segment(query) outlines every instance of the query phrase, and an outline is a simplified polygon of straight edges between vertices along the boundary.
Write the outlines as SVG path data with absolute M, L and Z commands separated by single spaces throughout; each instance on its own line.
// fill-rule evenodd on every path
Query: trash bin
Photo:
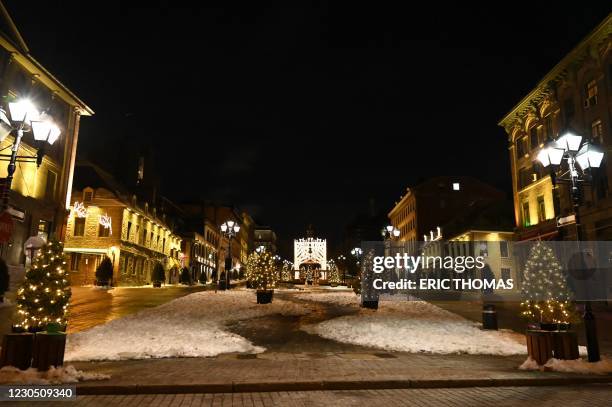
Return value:
M 497 313 L 493 304 L 485 304 L 483 306 L 482 317 L 482 321 L 483 329 L 488 330 L 497 330 L 498 328 Z

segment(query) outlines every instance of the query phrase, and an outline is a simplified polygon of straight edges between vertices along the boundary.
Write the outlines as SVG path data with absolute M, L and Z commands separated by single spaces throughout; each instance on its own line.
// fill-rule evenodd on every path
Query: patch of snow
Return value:
M 78 370 L 73 366 L 68 366 L 56 368 L 52 366 L 47 372 L 40 372 L 35 368 L 30 368 L 26 370 L 21 370 L 12 366 L 6 366 L 0 369 L 0 383 L 7 384 L 52 384 L 75 383 L 80 381 L 95 380 L 101 380 L 110 379 L 109 375 L 91 372 L 86 372 Z
M 147 309 L 87 330 L 68 335 L 65 360 L 70 361 L 139 359 L 173 357 L 209 357 L 224 353 L 259 353 L 265 351 L 263 347 L 256 346 L 243 337 L 229 332 L 226 328 L 226 324 L 238 320 L 255 318 L 271 314 L 294 315 L 304 315 L 310 311 L 304 306 L 275 298 L 271 304 L 256 304 L 255 292 L 243 290 L 217 291 L 204 291 L 195 293 L 179 298 L 157 307 Z
M 480 324 L 471 321 L 427 302 L 419 301 L 406 301 L 404 302 L 379 302 L 379 310 L 360 309 L 359 314 L 340 317 L 304 327 L 305 331 L 330 339 L 342 342 L 394 351 L 417 353 L 454 354 L 459 353 L 501 355 L 520 355 L 527 352 L 524 335 L 508 330 L 492 331 L 480 329 Z M 354 295 L 356 302 L 360 298 Z M 347 297 L 341 301 L 348 301 Z M 336 297 L 331 299 L 339 301 Z
M 600 361 L 591 363 L 584 359 L 567 360 L 563 360 L 552 358 L 543 366 L 538 365 L 537 362 L 530 357 L 528 357 L 526 361 L 518 368 L 522 370 L 530 370 L 551 371 L 568 373 L 591 374 L 607 374 L 612 373 L 612 359 L 604 358 Z
M 310 292 L 298 294 L 294 296 L 296 298 L 309 301 L 319 302 L 341 306 L 359 306 L 361 299 L 361 297 L 352 291 L 348 291 L 344 292 Z

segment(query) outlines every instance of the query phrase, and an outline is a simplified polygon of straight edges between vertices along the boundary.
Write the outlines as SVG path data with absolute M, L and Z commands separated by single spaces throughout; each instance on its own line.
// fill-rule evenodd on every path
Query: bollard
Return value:
M 497 330 L 498 328 L 497 313 L 493 304 L 484 304 L 482 314 L 482 328 L 488 330 Z

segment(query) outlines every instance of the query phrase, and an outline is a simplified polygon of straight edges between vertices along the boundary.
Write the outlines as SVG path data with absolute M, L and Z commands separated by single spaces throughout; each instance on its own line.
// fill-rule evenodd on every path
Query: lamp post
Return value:
M 237 234 L 240 230 L 240 226 L 232 220 L 228 220 L 220 226 L 222 232 L 228 239 L 228 255 L 226 256 L 225 267 L 225 289 L 230 289 L 230 281 L 229 274 L 232 268 L 232 259 L 231 246 L 232 240 Z
M 343 285 L 347 284 L 346 283 L 346 265 L 347 267 L 346 261 L 346 257 L 343 255 L 339 255 L 337 258 L 339 262 L 342 266 L 343 276 Z
M 537 156 L 537 160 L 542 164 L 544 168 L 550 167 L 551 177 L 553 184 L 566 182 L 569 186 L 576 227 L 576 239 L 580 251 L 580 243 L 583 239 L 581 225 L 579 208 L 581 204 L 581 185 L 590 178 L 589 171 L 593 168 L 599 168 L 604 156 L 603 152 L 583 137 L 569 132 L 567 132 L 556 140 L 549 141 L 540 151 Z M 598 362 L 600 358 L 595 319 L 588 298 L 585 302 L 585 310 L 583 316 L 587 344 L 588 358 L 589 362 Z M 562 165 L 565 160 L 566 166 Z
M 400 235 L 400 230 L 391 225 L 388 225 L 382 229 L 381 234 L 385 241 L 393 240 L 394 238 L 398 238 Z
M 14 102 L 9 102 L 8 106 L 11 119 L 10 120 L 4 110 L 0 108 L 0 142 L 4 140 L 10 133 L 14 133 L 14 139 L 10 154 L 0 154 L 3 160 L 9 160 L 1 205 L 3 210 L 7 210 L 9 193 L 16 168 L 16 162 L 36 162 L 37 166 L 41 165 L 44 154 L 44 148 L 46 143 L 52 145 L 59 137 L 61 133 L 60 129 L 52 120 L 51 116 L 45 113 L 40 113 L 28 99 L 24 99 Z M 22 138 L 25 132 L 31 132 L 35 140 L 40 144 L 36 156 L 19 156 L 18 153 Z

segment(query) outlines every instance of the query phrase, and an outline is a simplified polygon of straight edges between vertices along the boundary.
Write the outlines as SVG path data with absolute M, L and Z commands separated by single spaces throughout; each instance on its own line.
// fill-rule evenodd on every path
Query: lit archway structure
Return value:
M 326 239 L 322 239 L 309 237 L 304 239 L 294 239 L 294 270 L 296 279 L 300 279 L 300 269 L 302 265 L 306 265 L 317 264 L 326 269 L 327 261 L 327 252 Z M 327 270 L 321 270 L 321 278 L 326 280 L 326 274 Z

